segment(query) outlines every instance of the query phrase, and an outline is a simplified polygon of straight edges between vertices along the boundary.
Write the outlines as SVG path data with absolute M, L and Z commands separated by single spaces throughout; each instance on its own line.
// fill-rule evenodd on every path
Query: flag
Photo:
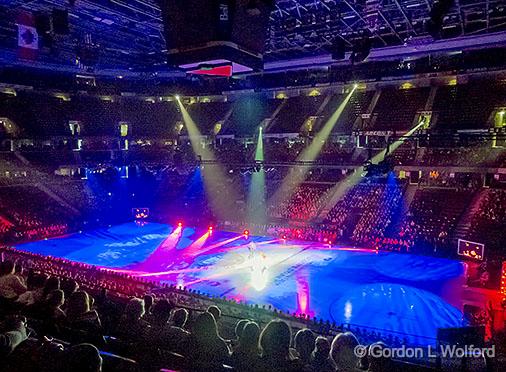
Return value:
M 18 47 L 36 50 L 39 48 L 39 39 L 37 31 L 35 27 L 25 25 L 21 24 L 18 24 Z
M 27 12 L 20 12 L 17 17 L 18 37 L 18 57 L 24 59 L 36 59 L 39 48 L 39 35 L 36 28 L 35 24 L 35 20 L 32 14 Z

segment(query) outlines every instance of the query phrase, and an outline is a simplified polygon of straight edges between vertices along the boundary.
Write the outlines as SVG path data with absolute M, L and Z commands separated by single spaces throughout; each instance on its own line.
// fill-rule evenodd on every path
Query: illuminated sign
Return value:
M 464 256 L 474 259 L 479 260 L 483 260 L 484 256 L 484 248 L 485 248 L 484 244 L 469 241 L 460 239 L 458 241 L 458 254 Z
M 146 219 L 149 217 L 149 208 L 133 208 L 132 211 L 132 215 L 133 215 L 135 219 L 139 220 Z

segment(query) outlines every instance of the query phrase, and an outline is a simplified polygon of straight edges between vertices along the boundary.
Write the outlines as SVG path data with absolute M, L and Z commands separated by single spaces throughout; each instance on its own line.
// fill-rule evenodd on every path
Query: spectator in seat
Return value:
M 61 308 L 64 303 L 64 291 L 57 289 L 50 292 L 47 296 L 45 300 L 35 304 L 28 308 L 27 310 L 31 317 L 41 320 L 44 334 L 54 334 L 59 332 L 61 325 L 65 323 L 66 317 L 65 313 Z
M 41 301 L 43 298 L 43 293 L 47 277 L 46 275 L 37 273 L 30 271 L 28 275 L 26 283 L 27 285 L 27 291 L 19 296 L 17 302 L 25 306 L 30 306 Z
M 150 294 L 146 294 L 143 298 L 144 301 L 145 313 L 143 317 L 146 322 L 151 323 L 153 305 L 154 303 L 154 296 Z
M 177 309 L 173 314 L 172 321 L 172 325 L 168 329 L 167 336 L 167 343 L 169 350 L 184 355 L 188 355 L 188 348 L 190 337 L 190 333 L 184 329 L 188 318 L 188 311 L 185 309 Z
M 4 329 L 0 333 L 0 360 L 1 360 L 11 353 L 20 343 L 27 339 L 27 336 L 25 322 L 19 318 L 7 319 Z
M 66 278 L 61 284 L 61 288 L 64 292 L 65 296 L 66 299 L 70 299 L 70 296 L 79 289 L 79 286 L 77 282 L 73 279 Z
M 24 283 L 19 276 L 14 274 L 15 270 L 15 264 L 10 261 L 4 261 L 0 263 L 0 297 L 8 301 L 14 301 L 22 294 L 26 292 L 27 288 Z
M 43 294 L 43 299 L 45 300 L 48 294 L 54 290 L 59 290 L 60 288 L 60 279 L 57 277 L 49 277 L 46 282 L 44 287 Z
M 135 341 L 145 338 L 149 329 L 149 324 L 145 321 L 142 318 L 145 313 L 144 300 L 137 298 L 131 298 L 127 304 L 116 329 L 116 332 L 119 336 L 128 340 Z
M 383 350 L 388 346 L 382 342 L 377 342 L 370 345 L 368 349 L 368 353 L 367 358 L 368 367 L 367 371 L 372 372 L 387 372 L 392 371 L 393 367 L 391 359 L 386 357 L 373 357 L 372 352 L 375 348 L 374 355 L 378 355 L 378 350 Z
M 356 337 L 353 333 L 349 332 L 337 334 L 332 342 L 331 347 L 330 355 L 336 366 L 338 372 L 356 371 L 358 367 L 359 358 L 355 355 L 354 351 L 355 347 L 359 345 L 359 343 Z
M 213 315 L 214 318 L 217 323 L 220 320 L 221 316 L 221 311 L 217 306 L 213 305 L 212 305 L 208 307 L 207 312 Z
M 179 309 L 174 312 L 172 319 L 173 323 L 173 326 L 180 329 L 184 329 L 185 326 L 188 318 L 188 311 L 185 309 Z
M 167 349 L 168 336 L 167 335 L 168 325 L 168 321 L 170 317 L 170 312 L 172 307 L 167 299 L 164 299 L 157 301 L 153 308 L 153 311 L 150 318 L 151 319 L 148 339 L 152 340 L 153 343 L 160 348 Z
M 152 315 L 151 319 L 152 319 L 151 325 L 154 327 L 164 328 L 167 324 L 170 318 L 170 313 L 172 309 L 172 306 L 169 301 L 165 299 L 160 299 L 162 300 L 157 301 L 153 308 Z
M 223 364 L 229 362 L 229 350 L 225 341 L 219 336 L 215 318 L 210 312 L 204 312 L 198 316 L 194 323 L 192 336 L 190 338 L 190 345 L 189 350 L 191 350 L 190 360 L 191 366 L 191 370 L 198 371 L 204 371 L 219 370 L 223 368 Z
M 65 352 L 63 364 L 63 372 L 102 372 L 102 358 L 98 349 L 91 344 L 83 344 L 79 344 L 71 347 Z
M 257 371 L 260 367 L 260 351 L 258 346 L 258 342 L 260 334 L 260 329 L 257 323 L 253 322 L 247 322 L 241 334 L 238 345 L 235 349 L 232 355 L 232 366 L 239 371 Z
M 260 336 L 260 346 L 262 350 L 261 365 L 261 369 L 259 370 L 266 371 L 287 372 L 303 370 L 303 367 L 299 360 L 292 360 L 290 357 L 290 351 L 291 331 L 289 326 L 286 322 L 279 320 L 273 320 L 266 325 Z
M 111 332 L 117 324 L 122 314 L 122 310 L 121 306 L 114 301 L 110 299 L 107 289 L 102 288 L 96 300 L 96 304 L 97 310 L 101 317 L 102 325 L 105 332 Z
M 242 319 L 237 322 L 235 327 L 234 329 L 235 337 L 236 337 L 234 341 L 233 339 L 233 344 L 236 345 L 238 345 L 240 340 L 241 335 L 244 328 L 249 321 L 246 319 Z
M 55 289 L 49 293 L 46 299 L 45 304 L 45 316 L 49 319 L 57 321 L 64 319 L 66 317 L 65 312 L 61 308 L 64 303 L 64 292 L 59 289 Z
M 211 313 L 215 319 L 218 329 L 218 334 L 219 332 L 221 315 L 222 314 L 221 310 L 218 306 L 214 305 L 212 305 L 208 307 L 207 312 Z M 233 342 L 232 341 L 227 339 L 227 340 L 224 341 L 229 345 L 233 344 Z
M 294 340 L 294 345 L 300 359 L 304 366 L 309 366 L 311 363 L 311 355 L 315 345 L 315 336 L 311 330 L 307 329 L 300 329 L 296 334 Z
M 314 371 L 325 372 L 334 372 L 335 370 L 334 364 L 332 360 L 329 355 L 330 351 L 330 343 L 326 337 L 318 336 L 315 341 L 315 347 L 312 353 L 312 358 L 311 365 Z
M 66 316 L 67 321 L 70 327 L 88 332 L 92 334 L 95 333 L 101 333 L 101 322 L 98 314 L 96 311 L 91 309 L 90 298 L 87 292 L 83 291 L 78 291 L 71 294 L 67 305 Z

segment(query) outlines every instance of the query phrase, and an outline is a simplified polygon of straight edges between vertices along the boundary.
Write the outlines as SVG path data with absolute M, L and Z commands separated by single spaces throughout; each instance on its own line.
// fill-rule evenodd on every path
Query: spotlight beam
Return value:
M 332 115 L 327 121 L 323 127 L 317 134 L 310 145 L 310 146 L 303 150 L 303 151 L 296 160 L 300 161 L 314 161 L 320 153 L 323 146 L 326 141 L 330 135 L 336 124 L 350 100 L 352 96 L 356 89 L 356 86 L 354 86 L 336 110 Z
M 182 236 L 182 227 L 178 226 L 159 246 L 144 262 L 139 265 L 135 267 L 136 270 L 149 272 L 153 270 L 153 268 L 158 268 L 165 263 L 171 260 L 171 256 L 173 255 L 173 251 L 177 246 Z
M 327 205 L 334 205 L 353 187 L 360 183 L 362 179 L 362 174 L 364 170 L 364 166 L 360 166 L 355 168 L 352 174 L 348 175 L 343 181 L 339 182 L 330 190 L 329 195 L 332 195 L 331 199 L 327 201 Z M 400 146 L 404 143 L 404 140 L 410 137 L 418 130 L 423 126 L 423 122 L 414 127 L 403 136 L 390 145 L 390 152 L 394 151 Z M 387 149 L 384 149 L 374 156 L 371 160 L 371 162 L 376 164 L 384 160 L 387 154 Z
M 176 270 L 172 270 L 160 272 L 148 273 L 142 273 L 135 276 L 142 277 L 152 277 L 177 274 L 195 273 L 207 271 L 213 268 L 213 266 L 202 266 L 204 267 L 186 269 Z
M 183 253 L 182 253 L 184 257 L 195 257 L 211 250 L 213 250 L 224 246 L 228 244 L 243 238 L 243 236 L 241 235 L 213 244 L 208 246 L 201 250 L 197 252 L 196 253 L 194 249 L 190 252 L 186 252 L 184 249 Z M 227 247 L 228 250 L 232 247 Z
M 266 220 L 266 193 L 265 172 L 262 165 L 259 170 L 252 173 L 247 202 L 247 213 L 248 221 L 252 223 L 265 224 Z M 255 155 L 255 162 L 264 162 L 263 137 L 263 130 L 260 125 Z
M 206 147 L 201 145 L 202 134 L 184 106 L 180 99 L 176 99 L 182 114 L 183 120 L 187 129 L 190 141 L 195 155 L 199 155 L 202 160 L 210 161 L 211 164 L 202 165 L 202 173 L 206 192 L 213 212 L 220 220 L 231 220 L 240 218 L 235 202 L 239 199 L 238 194 L 227 180 L 226 173 L 223 168 L 216 160 L 214 153 Z
M 318 132 L 309 146 L 303 150 L 301 154 L 297 157 L 297 161 L 313 162 L 319 155 L 324 145 L 345 109 L 357 87 L 356 84 L 350 91 L 333 114 L 327 121 L 319 132 Z M 288 175 L 283 179 L 282 183 L 272 198 L 274 203 L 277 204 L 290 199 L 297 188 L 305 179 L 311 167 L 297 167 L 295 166 L 290 168 Z
M 211 233 L 208 231 L 203 235 L 195 241 L 188 247 L 184 250 L 183 256 L 192 256 L 192 257 L 196 256 L 200 253 L 199 251 L 204 245 L 209 237 L 210 237 Z
M 410 130 L 404 135 L 391 144 L 389 150 L 391 152 L 395 151 L 396 149 L 404 143 L 404 140 L 411 136 L 425 124 L 422 122 L 417 125 Z M 384 160 L 386 155 L 387 155 L 387 149 L 384 149 L 376 155 L 371 159 L 372 163 L 376 163 L 380 162 Z

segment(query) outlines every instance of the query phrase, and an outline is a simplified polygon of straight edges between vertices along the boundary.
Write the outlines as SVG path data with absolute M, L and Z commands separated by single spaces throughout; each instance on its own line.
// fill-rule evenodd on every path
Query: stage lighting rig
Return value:
M 252 170 L 252 171 L 257 173 L 262 171 L 263 169 L 263 161 L 255 161 L 255 165 Z
M 393 166 L 389 158 L 387 156 L 385 159 L 377 164 L 374 164 L 370 161 L 368 161 L 363 165 L 365 173 L 365 177 L 383 177 L 393 171 Z

